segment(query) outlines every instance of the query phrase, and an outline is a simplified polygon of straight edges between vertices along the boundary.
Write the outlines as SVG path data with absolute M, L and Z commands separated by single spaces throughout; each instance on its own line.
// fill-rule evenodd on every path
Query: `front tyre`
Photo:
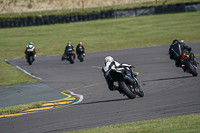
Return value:
M 119 86 L 120 92 L 121 92 L 126 95 L 129 99 L 134 99 L 136 96 L 136 94 L 129 89 L 123 80 L 121 81 L 119 81 Z
M 194 76 L 194 77 L 198 75 L 198 74 L 193 65 L 192 65 L 188 60 L 185 64 L 190 73 Z

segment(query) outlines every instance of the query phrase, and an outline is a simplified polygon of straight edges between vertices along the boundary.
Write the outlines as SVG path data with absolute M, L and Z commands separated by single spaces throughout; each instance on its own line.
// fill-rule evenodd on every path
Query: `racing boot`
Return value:
M 116 86 L 114 85 L 108 88 L 112 91 L 118 90 L 120 89 Z
M 199 64 L 194 57 L 193 62 L 194 64 L 197 68 L 197 64 Z

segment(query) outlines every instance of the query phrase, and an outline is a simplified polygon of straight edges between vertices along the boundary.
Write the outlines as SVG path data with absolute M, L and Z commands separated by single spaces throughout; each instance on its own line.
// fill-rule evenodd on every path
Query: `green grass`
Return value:
M 26 27 L 20 28 L 0 29 L 0 76 L 0 86 L 32 82 L 36 81 L 17 70 L 13 67 L 5 63 L 3 59 L 20 58 L 24 58 L 24 51 L 26 46 L 30 41 L 34 42 L 37 52 L 37 56 L 42 56 L 58 54 L 63 54 L 65 46 L 68 41 L 71 41 L 74 46 L 77 46 L 78 41 L 82 41 L 86 49 L 86 52 L 116 49 L 130 48 L 134 47 L 147 46 L 167 44 L 171 43 L 173 39 L 183 39 L 188 42 L 200 41 L 200 12 L 191 12 L 187 13 L 171 14 L 159 15 L 155 15 L 110 19 L 82 22 L 73 23 L 65 24 L 60 24 L 40 26 Z
M 154 120 L 141 121 L 137 122 L 122 124 L 107 126 L 90 129 L 76 131 L 67 133 L 199 133 L 200 131 L 200 114 L 192 114 L 190 115 L 178 116 L 174 117 L 158 119 Z
M 38 108 L 39 107 L 45 103 L 47 102 L 45 101 L 42 101 L 38 102 L 31 103 L 25 104 L 23 104 L 15 106 L 6 107 L 2 108 L 0 108 L 0 115 L 5 114 L 11 114 L 20 112 L 30 109 Z

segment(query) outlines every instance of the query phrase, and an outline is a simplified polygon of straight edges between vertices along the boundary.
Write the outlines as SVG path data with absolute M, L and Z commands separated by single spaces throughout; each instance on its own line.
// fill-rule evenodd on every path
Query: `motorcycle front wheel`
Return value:
M 134 99 L 136 96 L 135 92 L 132 92 L 127 86 L 123 80 L 121 81 L 119 81 L 119 86 L 120 92 L 121 92 L 125 95 L 130 99 Z

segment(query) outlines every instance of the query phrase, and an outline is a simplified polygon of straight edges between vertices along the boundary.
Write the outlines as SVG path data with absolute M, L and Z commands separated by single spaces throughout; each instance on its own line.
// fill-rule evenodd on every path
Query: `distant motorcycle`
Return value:
M 34 53 L 33 49 L 27 49 L 26 54 L 26 59 L 30 66 L 31 64 L 32 66 L 33 61 L 35 60 L 34 57 L 35 56 Z
M 77 53 L 77 56 L 80 62 L 83 62 L 84 61 L 85 53 L 84 54 L 82 47 L 79 51 L 79 53 Z
M 118 82 L 119 89 L 117 90 L 121 93 L 127 96 L 128 98 L 133 99 L 138 95 L 138 96 L 142 97 L 144 96 L 144 92 L 143 91 L 140 87 L 138 83 L 138 81 L 136 77 L 138 75 L 135 75 L 131 68 L 136 68 L 132 66 L 128 66 L 124 64 L 123 64 L 118 67 L 119 68 L 114 69 L 110 69 L 109 72 L 109 76 L 114 80 L 112 81 Z
M 193 75 L 193 76 L 197 76 L 198 75 L 197 70 L 197 64 L 199 64 L 195 61 L 191 61 L 189 54 L 190 53 L 184 53 L 181 57 L 181 62 L 185 65 L 186 69 L 185 67 L 186 71 L 187 72 Z
M 72 49 L 68 49 L 68 51 L 64 54 L 63 55 L 61 59 L 61 60 L 65 60 L 65 59 L 69 61 L 71 63 L 69 64 L 74 64 L 75 57 L 75 53 Z

